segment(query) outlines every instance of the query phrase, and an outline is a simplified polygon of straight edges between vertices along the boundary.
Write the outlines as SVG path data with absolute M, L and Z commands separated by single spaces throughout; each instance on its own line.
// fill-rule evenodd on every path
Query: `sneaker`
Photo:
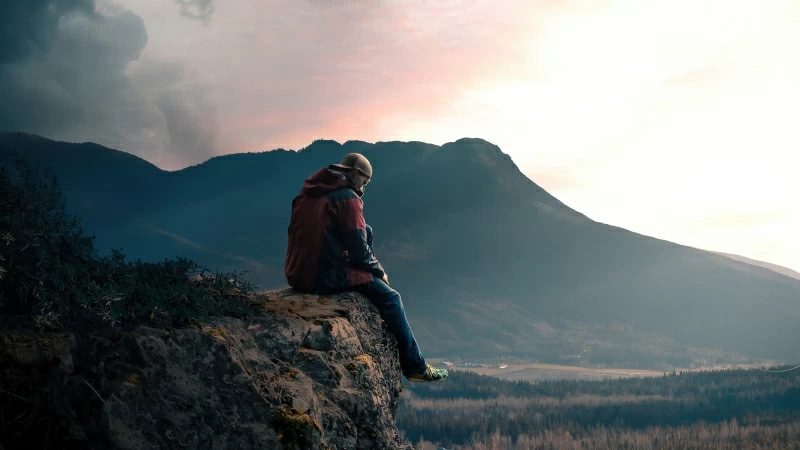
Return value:
M 405 376 L 409 381 L 418 382 L 424 382 L 441 381 L 448 377 L 448 371 L 445 369 L 439 369 L 435 368 L 429 364 L 426 364 L 426 368 L 422 372 Z

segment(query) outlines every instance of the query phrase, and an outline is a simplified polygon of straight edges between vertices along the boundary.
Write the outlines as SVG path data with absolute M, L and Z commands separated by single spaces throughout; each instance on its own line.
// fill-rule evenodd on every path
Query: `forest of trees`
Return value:
M 397 416 L 398 425 L 418 450 L 443 448 L 464 450 L 493 449 L 738 449 L 750 448 L 775 449 L 800 449 L 800 369 L 775 373 L 756 369 L 745 369 L 671 374 L 659 377 L 595 381 L 554 380 L 534 383 L 506 381 L 465 371 L 456 371 L 443 383 L 406 386 Z

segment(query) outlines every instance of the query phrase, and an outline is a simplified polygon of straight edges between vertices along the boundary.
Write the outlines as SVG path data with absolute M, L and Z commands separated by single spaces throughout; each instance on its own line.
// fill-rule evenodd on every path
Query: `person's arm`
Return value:
M 338 204 L 337 211 L 341 236 L 349 256 L 350 263 L 355 267 L 368 271 L 381 280 L 385 277 L 385 271 L 375 256 L 367 241 L 366 225 L 363 214 L 363 204 L 360 198 L 354 197 L 343 200 Z

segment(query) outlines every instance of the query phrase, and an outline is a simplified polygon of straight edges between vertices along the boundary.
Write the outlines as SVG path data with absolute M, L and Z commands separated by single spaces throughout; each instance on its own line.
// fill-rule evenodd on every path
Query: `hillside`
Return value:
M 800 272 L 795 271 L 786 267 L 762 261 L 756 260 L 739 255 L 721 252 L 714 252 L 716 253 L 738 261 L 744 262 L 753 265 L 766 268 L 789 277 L 800 280 Z
M 0 134 L 0 146 L 26 152 L 53 168 L 63 182 L 70 209 L 82 217 L 100 249 L 121 248 L 129 257 L 156 260 L 178 255 L 191 257 L 212 267 L 250 270 L 260 289 L 284 286 L 283 265 L 291 200 L 307 175 L 353 151 L 363 152 L 372 162 L 376 174 L 364 197 L 366 220 L 375 228 L 376 252 L 403 298 L 413 328 L 426 354 L 475 358 L 515 356 L 556 363 L 579 355 L 585 363 L 661 369 L 698 363 L 770 358 L 792 361 L 799 359 L 800 282 L 767 269 L 596 222 L 568 207 L 526 177 L 498 147 L 479 139 L 463 139 L 440 146 L 416 142 L 350 142 L 316 141 L 300 152 L 284 151 L 227 155 L 175 172 L 164 172 L 138 158 L 91 144 L 59 143 L 17 133 Z

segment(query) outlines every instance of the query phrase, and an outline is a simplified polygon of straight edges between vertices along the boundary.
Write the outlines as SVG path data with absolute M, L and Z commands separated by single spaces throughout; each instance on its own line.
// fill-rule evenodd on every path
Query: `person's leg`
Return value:
M 370 283 L 354 286 L 355 290 L 367 296 L 379 311 L 382 318 L 386 324 L 388 329 L 395 337 L 397 341 L 401 367 L 404 375 L 414 374 L 425 369 L 427 365 L 410 328 L 404 310 L 400 294 L 381 280 L 376 279 Z

